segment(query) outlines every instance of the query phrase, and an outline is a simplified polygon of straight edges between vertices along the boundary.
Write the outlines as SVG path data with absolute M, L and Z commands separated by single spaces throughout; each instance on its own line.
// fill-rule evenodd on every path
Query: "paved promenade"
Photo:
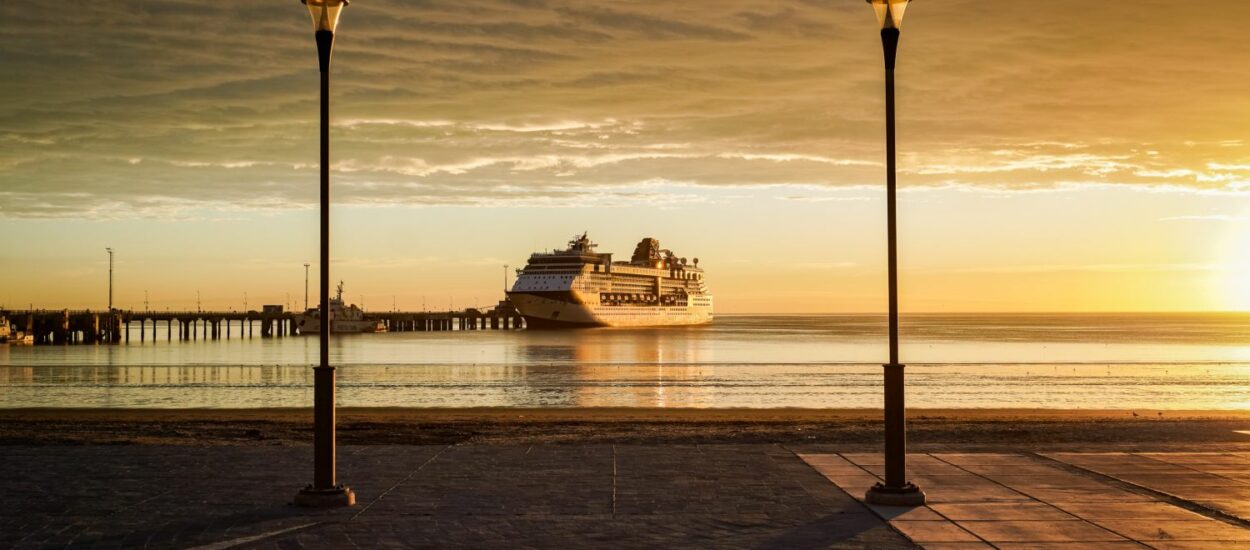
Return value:
M 930 495 L 930 505 L 911 510 L 864 506 L 859 499 L 883 468 L 879 454 L 839 453 L 825 445 L 794 449 L 778 445 L 635 445 L 555 444 L 529 446 L 468 445 L 342 447 L 340 477 L 357 491 L 359 506 L 349 509 L 309 512 L 286 504 L 309 475 L 310 451 L 307 447 L 21 446 L 0 447 L 9 481 L 0 496 L 0 547 L 297 548 L 391 548 L 416 547 L 536 548 L 597 546 L 627 548 L 926 548 L 941 549 L 1250 548 L 1250 453 L 933 453 L 912 456 L 912 476 Z
M 1125 548 L 1189 549 L 1250 548 L 1250 453 L 1114 453 L 1003 454 L 999 453 L 940 453 L 911 455 L 908 461 L 912 479 L 926 490 L 930 504 L 920 508 L 868 507 L 913 541 L 929 549 L 1020 549 Z M 801 453 L 803 459 L 849 494 L 860 495 L 883 474 L 883 457 L 872 453 Z
M 9 480 L 0 496 L 0 547 L 299 548 L 473 547 L 478 548 L 572 547 L 667 548 L 914 548 L 908 540 L 783 447 L 771 445 L 663 446 L 581 445 L 522 446 L 373 446 L 340 448 L 340 478 L 357 491 L 358 507 L 318 513 L 285 505 L 310 476 L 311 453 L 308 447 L 256 447 L 54 446 L 0 447 Z

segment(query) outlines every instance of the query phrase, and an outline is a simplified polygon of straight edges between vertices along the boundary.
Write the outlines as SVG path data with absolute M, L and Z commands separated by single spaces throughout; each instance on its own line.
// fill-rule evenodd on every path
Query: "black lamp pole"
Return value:
M 336 481 L 335 416 L 335 367 L 330 365 L 329 352 L 331 316 L 329 305 L 329 137 L 329 76 L 334 36 L 334 31 L 320 28 L 315 32 L 320 72 L 320 297 L 319 366 L 314 367 L 314 482 L 296 495 L 295 503 L 302 506 L 319 507 L 350 506 L 355 504 L 354 492 Z M 334 0 L 304 0 L 310 7 L 323 5 Z
M 905 366 L 899 362 L 898 328 L 899 324 L 898 303 L 896 197 L 895 68 L 900 31 L 891 19 L 892 14 L 887 13 L 881 32 L 885 65 L 887 168 L 888 309 L 889 361 L 884 366 L 885 482 L 874 485 L 867 493 L 866 501 L 877 504 L 918 506 L 925 503 L 925 493 L 907 480 L 906 463 Z
M 333 488 L 336 484 L 335 443 L 335 368 L 329 364 L 329 342 L 331 319 L 329 307 L 329 204 L 330 198 L 329 175 L 329 99 L 330 61 L 334 38 L 333 31 L 316 31 L 316 38 L 320 69 L 320 298 L 320 364 L 315 369 L 315 392 L 314 396 L 315 422 L 314 445 L 315 449 L 314 484 L 317 489 Z

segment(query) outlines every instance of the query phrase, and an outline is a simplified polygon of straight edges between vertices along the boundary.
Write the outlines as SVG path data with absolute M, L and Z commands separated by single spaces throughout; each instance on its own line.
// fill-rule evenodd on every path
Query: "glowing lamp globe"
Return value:
M 900 29 L 906 8 L 911 0 L 866 0 L 872 6 L 882 29 Z
M 301 0 L 309 10 L 313 21 L 315 31 L 328 31 L 332 33 L 335 31 L 341 11 L 344 7 L 351 2 L 348 0 Z

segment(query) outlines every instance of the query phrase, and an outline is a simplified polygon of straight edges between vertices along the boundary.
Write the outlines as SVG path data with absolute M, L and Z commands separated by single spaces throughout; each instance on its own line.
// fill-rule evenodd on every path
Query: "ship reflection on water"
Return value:
M 713 325 L 665 328 L 401 333 L 336 336 L 331 361 L 339 366 L 340 406 L 439 407 L 880 407 L 881 318 L 869 316 L 793 316 L 789 317 L 721 317 Z M 908 343 L 910 404 L 917 407 L 995 407 L 1104 408 L 1108 402 L 1124 408 L 1217 409 L 1245 408 L 1250 379 L 1250 315 L 1166 316 L 1142 315 L 1127 317 L 979 316 L 922 318 L 906 328 L 913 336 Z M 312 364 L 317 360 L 317 337 L 185 342 L 151 341 L 111 346 L 0 346 L 0 407 L 307 407 L 312 401 Z
M 519 348 L 526 363 L 537 366 L 567 365 L 564 374 L 576 390 L 568 394 L 568 402 L 561 405 L 579 407 L 698 407 L 715 400 L 708 394 L 716 390 L 706 382 L 715 370 L 712 350 L 700 345 L 698 334 L 699 327 L 690 327 L 677 336 L 669 329 L 650 329 L 630 331 L 630 338 L 620 338 L 620 330 L 584 330 L 556 336 L 559 342 L 527 344 Z M 681 391 L 673 392 L 667 391 L 670 386 L 679 386 Z M 632 358 L 622 363 L 621 358 Z

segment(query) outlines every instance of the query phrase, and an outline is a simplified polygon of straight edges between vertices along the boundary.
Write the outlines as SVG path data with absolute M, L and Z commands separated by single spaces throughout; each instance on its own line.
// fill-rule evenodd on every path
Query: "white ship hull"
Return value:
M 371 333 L 386 332 L 386 324 L 380 321 L 367 319 L 363 310 L 354 304 L 348 305 L 343 300 L 343 285 L 341 281 L 337 287 L 336 297 L 329 301 L 329 316 L 331 321 L 330 332 L 336 334 Z M 321 327 L 321 309 L 308 309 L 306 312 L 297 316 L 297 326 L 300 334 L 319 334 Z
M 610 327 L 653 327 L 709 324 L 713 319 L 713 303 L 697 259 L 691 264 L 666 249 L 660 249 L 658 240 L 647 238 L 641 240 L 629 262 L 612 261 L 612 254 L 596 252 L 594 243 L 584 234 L 569 242 L 569 247 L 562 251 L 532 254 L 525 268 L 518 271 L 518 277 L 508 294 L 509 301 L 526 320 L 527 328 Z
M 624 327 L 646 327 L 698 325 L 711 323 L 713 319 L 712 307 L 709 299 L 707 305 L 693 306 L 642 306 L 622 305 L 612 306 L 596 304 L 578 303 L 521 292 L 509 293 L 509 300 L 525 319 L 528 328 Z

